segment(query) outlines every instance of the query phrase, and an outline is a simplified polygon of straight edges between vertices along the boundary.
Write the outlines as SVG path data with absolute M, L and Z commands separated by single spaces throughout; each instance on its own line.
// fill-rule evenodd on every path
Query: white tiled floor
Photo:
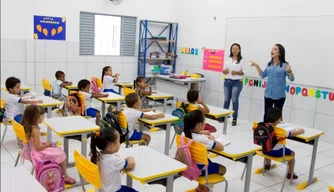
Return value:
M 320 141 L 319 144 L 314 175 L 320 180 L 302 191 L 316 191 L 323 192 L 328 191 L 327 184 L 334 184 L 334 145 Z M 299 175 L 299 179 L 294 181 L 292 185 L 286 183 L 285 192 L 296 191 L 296 187 L 300 182 L 307 181 L 312 151 L 312 147 L 298 142 L 289 140 L 287 146 L 296 152 L 296 165 L 295 172 Z M 251 183 L 251 191 L 270 192 L 280 191 L 285 168 L 281 165 L 265 174 L 265 176 L 252 174 Z M 226 178 L 229 182 L 229 192 L 243 192 L 244 183 L 240 179 L 244 164 L 220 157 L 217 157 L 212 160 L 227 166 L 227 171 Z M 4 144 L 1 148 L 1 166 L 14 166 L 15 159 L 19 150 L 16 143 L 16 137 L 10 125 L 5 138 Z M 228 127 L 228 134 L 242 139 L 252 140 L 251 122 L 240 120 L 238 122 L 238 126 L 234 127 L 230 126 L 230 121 Z M 149 146 L 159 151 L 163 152 L 164 148 L 165 132 L 161 130 L 156 132 L 148 132 L 151 136 L 152 140 Z M 174 191 L 177 192 L 188 190 L 197 186 L 197 183 L 190 181 L 182 177 L 174 181 Z M 151 192 L 161 192 L 166 190 L 163 186 L 155 185 L 144 185 L 138 182 L 134 181 L 134 186 L 138 191 Z M 75 149 L 80 150 L 80 142 L 71 140 L 70 143 L 70 161 L 74 161 L 72 153 Z M 254 155 L 253 164 L 253 170 L 262 166 L 262 159 Z M 79 177 L 76 168 L 68 168 L 68 174 L 74 177 L 79 181 Z M 211 120 L 206 121 L 213 125 L 221 132 L 223 125 Z M 214 191 L 223 191 L 225 186 L 224 183 L 215 184 Z M 67 191 L 72 192 L 78 192 L 82 191 L 81 187 L 68 189 Z M 174 157 L 176 150 L 175 145 L 170 151 L 170 156 Z M 23 166 L 28 169 L 32 169 L 30 163 L 26 161 Z M 53 141 L 62 140 L 54 134 L 53 134 Z M 123 174 L 122 182 L 125 184 L 126 178 Z M 100 103 L 93 103 L 98 108 L 100 108 Z M 1 124 L 1 134 L 5 128 Z M 171 131 L 171 140 L 175 132 Z M 7 173 L 1 172 L 2 177 Z M 46 126 L 41 128 L 46 130 Z M 170 114 L 171 108 L 168 111 Z

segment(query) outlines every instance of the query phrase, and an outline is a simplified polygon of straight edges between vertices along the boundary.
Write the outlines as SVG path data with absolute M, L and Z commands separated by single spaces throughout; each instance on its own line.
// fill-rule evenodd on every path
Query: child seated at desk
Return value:
M 215 138 L 210 132 L 204 130 L 205 124 L 205 116 L 203 112 L 199 110 L 195 110 L 190 112 L 185 116 L 184 121 L 184 134 L 186 137 L 202 144 L 208 149 L 214 149 L 219 151 L 223 151 L 224 150 L 224 146 L 218 141 Z M 208 170 L 208 174 L 217 174 L 224 175 L 226 172 L 226 167 L 222 165 L 212 162 L 209 158 Z M 204 169 L 204 165 L 199 164 L 197 165 L 200 170 Z M 205 176 L 205 170 L 203 170 L 201 176 Z
M 97 109 L 91 107 L 91 102 L 92 98 L 108 97 L 108 95 L 107 93 L 103 94 L 97 93 L 90 93 L 90 83 L 88 80 L 84 79 L 82 80 L 80 80 L 78 84 L 79 93 L 83 94 L 86 103 L 85 108 L 85 115 L 93 117 L 96 117 L 96 126 L 97 124 L 99 127 L 99 122 L 101 118 L 100 110 L 99 112 Z
M 116 129 L 105 129 L 101 129 L 100 132 L 96 132 L 92 135 L 91 142 L 91 162 L 98 165 L 100 175 L 102 183 L 102 192 L 135 192 L 137 191 L 127 186 L 121 185 L 121 170 L 126 169 L 133 169 L 135 166 L 135 162 L 133 157 L 129 157 L 123 158 L 116 154 L 120 148 L 120 135 Z M 97 151 L 97 147 L 101 151 L 99 152 Z
M 210 113 L 210 109 L 208 107 L 200 97 L 199 99 L 199 92 L 196 90 L 189 90 L 187 94 L 187 99 L 189 103 L 189 104 L 194 105 L 198 107 L 198 111 L 199 110 L 206 114 L 206 113 Z
M 62 94 L 62 88 L 68 86 L 72 85 L 72 82 L 65 81 L 65 73 L 62 71 L 57 71 L 55 74 L 56 80 L 52 87 L 52 96 L 53 98 L 61 101 L 65 101 L 66 97 L 66 95 Z M 65 109 L 64 111 L 65 103 L 64 105 L 60 110 L 60 111 L 64 116 L 65 114 Z
M 151 95 L 157 92 L 152 92 L 152 87 L 146 83 L 146 79 L 143 77 L 137 77 L 136 81 L 135 82 L 137 87 L 136 87 L 135 91 L 140 97 L 142 101 L 142 107 L 143 109 L 152 108 L 149 104 L 149 100 L 144 96 L 148 95 Z
M 275 108 L 271 108 L 268 110 L 268 114 L 267 116 L 269 124 L 274 127 L 278 125 L 281 121 L 282 113 L 281 109 L 277 108 L 273 107 Z M 272 150 L 268 152 L 263 151 L 264 154 L 269 156 L 278 157 L 283 157 L 283 145 L 278 143 L 277 144 L 277 139 L 276 136 L 273 140 L 272 146 L 274 146 Z M 289 169 L 287 177 L 289 179 L 291 178 L 291 174 L 293 174 L 293 179 L 298 179 L 298 177 L 296 174 L 292 173 L 292 170 L 294 170 L 295 160 L 295 158 L 294 158 L 288 162 Z M 286 137 L 290 137 L 305 133 L 304 132 L 304 129 L 300 128 L 292 131 L 286 131 Z M 270 170 L 271 164 L 271 160 L 267 159 L 265 159 L 265 168 L 266 170 Z M 295 153 L 291 150 L 289 148 L 285 148 L 285 155 L 290 155 L 295 156 Z
M 146 144 L 148 145 L 151 139 L 150 135 L 140 132 L 138 132 L 136 128 L 136 124 L 139 118 L 143 118 L 153 120 L 164 117 L 164 113 L 152 114 L 146 114 L 142 112 L 145 112 L 152 111 L 152 109 L 147 110 L 143 109 L 141 109 L 141 100 L 138 95 L 137 93 L 129 93 L 125 98 L 125 102 L 127 106 L 124 110 L 128 124 L 129 135 L 129 140 L 141 140 L 141 139 L 145 140 Z
M 116 73 L 114 77 L 112 74 L 113 72 L 111 67 L 109 66 L 105 66 L 102 71 L 102 75 L 101 79 L 103 84 L 102 91 L 105 92 L 110 92 L 114 93 L 119 94 L 118 92 L 114 91 L 114 83 L 117 83 L 120 75 L 119 73 Z

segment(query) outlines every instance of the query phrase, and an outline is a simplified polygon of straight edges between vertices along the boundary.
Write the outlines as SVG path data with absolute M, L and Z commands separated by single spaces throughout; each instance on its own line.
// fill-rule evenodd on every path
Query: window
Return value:
M 107 15 L 84 12 L 80 12 L 80 55 L 112 55 L 131 56 L 135 56 L 135 48 L 136 26 L 137 17 Z

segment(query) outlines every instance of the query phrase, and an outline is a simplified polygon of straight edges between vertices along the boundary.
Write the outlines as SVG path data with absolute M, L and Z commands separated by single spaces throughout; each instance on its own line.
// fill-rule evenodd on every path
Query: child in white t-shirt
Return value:
M 219 142 L 217 140 L 216 141 L 214 136 L 209 133 L 211 132 L 205 131 L 204 132 L 205 122 L 205 116 L 203 112 L 199 110 L 195 110 L 190 112 L 184 117 L 184 135 L 188 138 L 193 139 L 193 140 L 202 144 L 208 149 L 214 149 L 220 151 L 224 150 L 224 146 Z M 226 172 L 226 167 L 222 165 L 212 162 L 209 158 L 208 170 L 208 174 L 217 174 L 224 175 Z M 199 164 L 197 165 L 199 169 L 203 169 L 205 165 Z M 205 176 L 205 170 L 202 171 L 202 176 Z
M 80 80 L 78 84 L 79 94 L 80 92 L 83 96 L 84 94 L 85 102 L 85 115 L 93 117 L 96 117 L 96 125 L 99 125 L 99 120 L 100 122 L 101 116 L 100 111 L 96 109 L 91 107 L 91 102 L 92 98 L 108 97 L 108 94 L 106 93 L 102 94 L 98 93 L 90 93 L 90 83 L 88 80 L 84 79 L 82 80 Z
M 117 153 L 120 147 L 120 136 L 117 130 L 112 128 L 107 128 L 99 130 L 101 131 L 93 134 L 91 138 L 91 160 L 93 163 L 98 165 L 100 175 L 102 183 L 102 187 L 101 192 L 121 192 L 125 191 L 130 192 L 135 192 L 137 191 L 127 186 L 121 185 L 121 170 L 125 169 L 129 170 L 135 168 L 135 162 L 133 157 L 127 157 L 125 158 L 118 155 Z M 98 152 L 97 148 L 102 151 Z
M 61 101 L 65 101 L 66 97 L 67 96 L 62 93 L 62 88 L 68 86 L 72 85 L 72 82 L 65 81 L 65 73 L 62 71 L 57 71 L 55 74 L 56 80 L 53 85 L 52 88 L 52 96 L 53 98 Z M 63 115 L 65 114 L 65 109 L 64 111 L 65 104 L 60 110 Z
M 127 123 L 128 123 L 129 137 L 130 140 L 141 140 L 141 139 L 145 140 L 146 144 L 148 145 L 151 139 L 149 135 L 141 132 L 137 131 L 136 126 L 136 122 L 137 122 L 139 118 L 144 118 L 148 119 L 153 120 L 164 117 L 164 113 L 152 114 L 146 114 L 142 112 L 153 111 L 155 110 L 153 109 L 141 109 L 142 102 L 138 94 L 136 93 L 129 93 L 125 98 L 125 102 L 127 106 L 128 107 L 124 109 L 124 114 L 126 115 Z
M 114 91 L 114 83 L 117 83 L 120 75 L 119 73 L 116 73 L 114 77 L 112 74 L 113 72 L 111 67 L 109 66 L 107 66 L 103 68 L 102 72 L 102 76 L 101 78 L 103 85 L 102 91 L 105 92 L 110 92 L 114 93 L 119 94 L 118 92 Z

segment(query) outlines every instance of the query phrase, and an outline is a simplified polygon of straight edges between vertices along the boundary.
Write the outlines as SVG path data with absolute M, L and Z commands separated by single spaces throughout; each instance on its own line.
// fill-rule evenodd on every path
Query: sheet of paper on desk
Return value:
M 230 144 L 232 142 L 222 139 L 224 138 L 216 138 L 215 140 L 222 144 L 224 146 L 226 146 Z
M 289 132 L 296 130 L 297 128 L 287 124 L 278 124 L 277 126 L 286 130 L 287 131 L 291 131 Z
M 147 115 L 151 115 L 160 114 L 156 112 L 151 111 L 149 112 L 145 112 L 143 113 Z

